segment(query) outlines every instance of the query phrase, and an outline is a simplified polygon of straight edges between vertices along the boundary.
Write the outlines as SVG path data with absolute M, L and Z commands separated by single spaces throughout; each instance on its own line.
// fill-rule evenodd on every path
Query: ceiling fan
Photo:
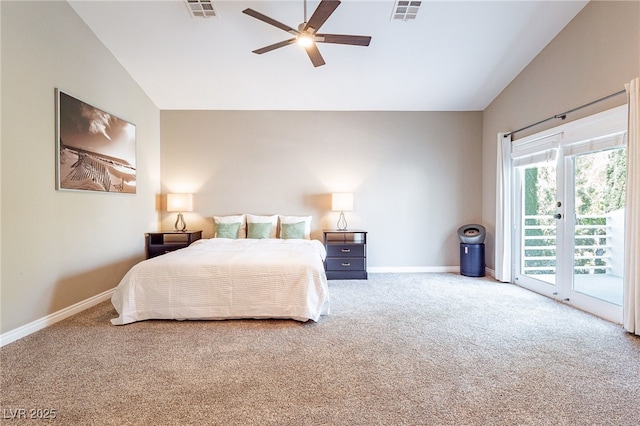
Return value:
M 279 22 L 254 10 L 248 8 L 242 11 L 246 14 L 283 30 L 295 36 L 290 39 L 261 48 L 253 51 L 253 53 L 262 54 L 297 42 L 304 47 L 314 67 L 325 65 L 325 62 L 317 47 L 316 43 L 328 43 L 363 46 L 368 46 L 371 40 L 370 36 L 330 34 L 321 34 L 317 32 L 341 3 L 339 0 L 322 0 L 308 21 L 306 18 L 306 0 L 304 2 L 304 22 L 299 25 L 297 30 Z

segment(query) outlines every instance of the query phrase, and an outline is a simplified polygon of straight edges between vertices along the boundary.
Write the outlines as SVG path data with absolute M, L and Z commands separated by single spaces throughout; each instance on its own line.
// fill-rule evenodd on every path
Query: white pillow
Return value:
M 278 215 L 265 216 L 246 214 L 247 223 L 271 223 L 271 228 L 269 238 L 276 238 L 277 232 L 277 227 Z
M 246 222 L 245 215 L 243 214 L 241 215 L 219 216 L 214 216 L 214 222 L 216 225 L 216 235 L 217 233 L 217 223 L 240 223 L 240 227 L 238 231 L 238 239 L 246 238 L 247 233 L 246 232 Z
M 284 224 L 292 224 L 299 223 L 304 221 L 305 225 L 304 238 L 306 239 L 310 239 L 311 225 L 312 216 L 287 216 L 279 215 L 280 223 L 280 227 Z M 281 232 L 281 227 L 279 231 Z

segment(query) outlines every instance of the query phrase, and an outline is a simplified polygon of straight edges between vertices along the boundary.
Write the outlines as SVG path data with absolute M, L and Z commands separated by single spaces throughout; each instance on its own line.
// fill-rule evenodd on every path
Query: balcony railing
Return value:
M 610 273 L 613 266 L 612 257 L 612 235 L 615 234 L 614 229 L 615 221 L 611 219 L 612 215 L 587 215 L 576 217 L 574 241 L 574 274 L 605 274 Z M 524 217 L 522 253 L 523 262 L 522 273 L 528 275 L 556 274 L 556 219 L 549 215 L 528 215 Z

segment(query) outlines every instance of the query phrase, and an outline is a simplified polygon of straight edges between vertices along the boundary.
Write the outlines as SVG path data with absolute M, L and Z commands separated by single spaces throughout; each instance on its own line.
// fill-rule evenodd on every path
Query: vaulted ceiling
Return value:
M 322 43 L 317 45 L 327 65 L 314 67 L 303 48 L 294 44 L 259 55 L 251 51 L 291 38 L 287 32 L 242 13 L 248 7 L 295 29 L 304 21 L 304 1 L 260 0 L 211 0 L 216 17 L 193 17 L 185 0 L 100 1 L 68 0 L 71 6 L 137 82 L 160 109 L 259 110 L 464 111 L 483 110 L 562 29 L 585 5 L 588 1 L 482 1 L 421 1 L 415 20 L 393 19 L 395 0 L 344 0 L 321 28 L 321 33 L 368 35 L 373 39 L 368 47 Z M 311 16 L 320 1 L 308 0 L 307 17 Z

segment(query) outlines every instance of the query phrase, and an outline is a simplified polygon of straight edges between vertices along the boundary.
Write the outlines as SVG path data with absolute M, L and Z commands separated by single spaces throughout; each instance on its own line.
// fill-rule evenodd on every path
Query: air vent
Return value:
M 212 0 L 185 0 L 185 1 L 190 12 L 194 17 L 205 17 L 203 18 L 213 17 L 217 16 L 216 12 L 211 1 Z
M 404 21 L 416 19 L 417 14 L 422 1 L 408 0 L 398 0 L 394 6 L 392 18 L 394 20 L 400 20 Z

